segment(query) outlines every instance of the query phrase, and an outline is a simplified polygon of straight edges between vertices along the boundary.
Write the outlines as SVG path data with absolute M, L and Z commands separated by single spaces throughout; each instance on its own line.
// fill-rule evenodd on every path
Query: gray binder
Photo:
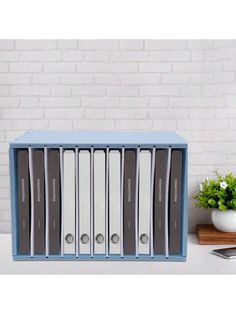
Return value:
M 136 250 L 135 245 L 136 240 L 135 237 L 135 200 L 136 194 L 135 196 L 136 184 L 136 155 L 135 150 L 128 149 L 125 150 L 124 163 L 124 196 L 123 203 L 124 201 L 123 210 L 123 247 L 124 255 L 134 255 Z
M 49 255 L 60 254 L 60 241 L 61 233 L 60 235 L 61 217 L 61 208 L 60 185 L 60 155 L 59 150 L 55 149 L 49 149 L 48 152 L 48 192 L 49 214 Z
M 169 221 L 169 255 L 179 255 L 181 250 L 181 213 L 182 199 L 181 201 L 182 195 L 182 152 L 179 150 L 173 150 L 171 157 L 171 162 L 170 185 L 170 198 L 169 202 L 170 206 Z
M 42 149 L 34 149 L 33 152 L 33 178 L 34 200 L 34 254 L 40 255 L 45 254 L 45 195 L 44 172 L 44 154 Z
M 19 254 L 23 254 L 27 255 L 30 254 L 30 197 L 29 192 L 30 194 L 29 185 L 29 169 L 28 150 L 19 150 L 17 154 L 17 172 L 18 178 L 17 176 L 18 194 L 18 207 L 19 211 L 18 222 L 18 235 L 19 233 L 18 240 L 19 238 L 18 246 Z
M 163 149 L 164 150 L 156 150 L 155 162 L 154 183 L 154 194 L 153 217 L 153 225 L 154 223 L 153 229 L 154 235 L 153 239 L 154 243 L 154 254 L 166 254 L 165 239 L 166 232 L 165 227 L 166 212 L 165 211 L 165 199 L 166 201 L 165 194 L 167 193 L 166 189 L 167 171 L 167 163 L 168 151 Z

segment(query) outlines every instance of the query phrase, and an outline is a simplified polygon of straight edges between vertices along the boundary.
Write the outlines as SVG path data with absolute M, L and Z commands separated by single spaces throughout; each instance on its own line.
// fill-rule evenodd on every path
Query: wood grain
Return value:
M 205 245 L 209 245 L 214 244 L 214 245 L 219 244 L 219 245 L 224 244 L 236 244 L 236 231 L 235 233 L 221 232 L 216 229 L 212 224 L 198 224 L 200 225 L 196 225 L 196 231 L 199 244 Z

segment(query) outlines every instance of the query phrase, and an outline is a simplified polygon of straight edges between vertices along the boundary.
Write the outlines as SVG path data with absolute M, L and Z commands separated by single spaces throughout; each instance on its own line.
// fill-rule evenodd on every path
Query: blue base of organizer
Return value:
M 18 261 L 107 261 L 134 261 L 147 262 L 158 261 L 163 262 L 163 261 L 167 262 L 171 262 L 175 261 L 184 262 L 186 261 L 186 256 L 172 255 L 167 258 L 168 257 L 162 256 L 156 256 L 152 258 L 149 256 L 141 256 L 137 257 L 133 256 L 127 256 L 123 257 L 117 256 L 111 256 L 107 257 L 103 255 L 99 255 L 92 257 L 90 255 L 86 256 L 86 255 L 78 257 L 74 256 L 66 255 L 62 257 L 60 256 L 52 256 L 46 257 L 45 255 L 41 256 L 36 256 L 32 257 L 28 255 L 15 255 L 17 256 L 13 256 L 13 260 Z

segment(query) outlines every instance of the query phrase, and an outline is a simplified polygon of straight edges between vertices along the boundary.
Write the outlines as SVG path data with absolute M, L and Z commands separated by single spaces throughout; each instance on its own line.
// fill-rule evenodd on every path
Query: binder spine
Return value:
M 120 178 L 121 172 L 121 164 L 120 151 L 116 150 L 111 150 L 109 154 L 109 254 L 121 254 L 121 237 L 120 233 L 121 227 L 121 207 L 120 200 L 121 176 Z
M 155 158 L 156 148 L 155 145 L 152 149 L 151 154 L 151 175 L 150 192 L 151 190 L 150 197 L 150 254 L 152 259 L 154 256 L 154 243 L 153 237 L 154 231 L 153 224 L 154 226 L 153 219 L 153 212 L 154 208 L 153 206 L 154 196 L 153 198 L 154 190 L 154 181 L 155 163 Z
M 173 150 L 171 156 L 171 163 L 170 186 L 170 199 L 169 222 L 169 251 L 171 255 L 181 255 L 181 243 L 182 215 L 181 211 L 182 205 L 182 172 L 183 168 L 182 161 L 182 152 L 179 150 Z
M 123 226 L 124 208 L 124 171 L 124 154 L 125 150 L 124 147 L 122 147 L 121 152 L 121 177 L 120 194 L 120 206 L 121 204 L 120 213 L 120 246 L 121 256 L 123 259 L 124 255 L 124 239 L 123 234 L 124 230 Z
M 44 148 L 44 153 L 45 177 L 45 193 L 46 205 L 45 210 L 46 208 L 45 217 L 45 253 L 46 257 L 49 257 L 49 196 L 48 177 L 48 150 L 46 146 Z
M 108 186 L 109 180 L 108 182 L 109 174 L 109 147 L 106 148 L 105 163 L 105 252 L 106 258 L 108 258 L 109 250 L 109 210 L 108 212 L 109 200 L 108 195 L 109 191 L 108 188 L 110 187 Z
M 61 180 L 60 184 L 61 198 L 61 234 L 61 238 L 60 236 L 61 242 L 61 257 L 65 256 L 64 255 L 64 170 L 63 172 L 64 166 L 64 157 L 63 153 L 64 151 L 61 145 L 59 150 L 60 154 L 60 168 Z
M 34 219 L 33 223 L 34 233 L 33 237 L 34 242 L 33 246 L 34 250 L 34 255 L 45 255 L 45 230 L 44 226 L 45 218 L 44 219 L 45 213 L 45 200 L 44 189 L 45 191 L 44 184 L 44 172 L 43 151 L 40 149 L 32 149 L 32 158 L 33 188 L 34 214 L 33 212 Z
M 66 212 L 65 211 L 64 224 L 64 253 L 69 254 L 75 254 L 75 157 L 74 150 L 65 150 L 64 153 L 64 204 Z
M 76 145 L 75 152 L 75 252 L 77 259 L 79 256 L 79 174 L 78 155 L 78 148 Z
M 105 254 L 105 230 L 106 216 L 105 209 L 106 211 L 105 196 L 105 191 L 106 185 L 105 178 L 106 180 L 105 172 L 106 168 L 105 159 L 105 152 L 102 150 L 96 150 L 94 153 L 94 176 L 93 174 L 94 182 L 94 254 Z
M 140 158 L 140 148 L 139 146 L 136 150 L 136 173 L 135 192 L 135 252 L 136 258 L 138 258 L 139 252 L 139 227 L 138 210 L 138 206 L 139 180 L 139 176 Z
M 81 256 L 85 254 L 87 255 L 91 254 L 91 240 L 92 242 L 91 235 L 91 195 L 90 191 L 91 187 L 91 155 L 89 150 L 79 150 L 78 157 L 79 157 L 78 164 L 79 183 L 78 190 L 79 194 L 78 198 L 79 230 L 79 255 Z
M 170 175 L 171 157 L 171 149 L 169 146 L 168 151 L 167 158 L 167 162 L 166 181 L 166 189 L 165 200 L 165 255 L 167 259 L 169 256 L 169 187 Z
M 90 202 L 91 206 L 90 209 L 90 253 L 92 259 L 94 255 L 94 240 L 93 242 L 94 236 L 94 149 L 95 148 L 91 147 L 91 155 L 90 174 L 91 179 L 90 184 Z
M 32 151 L 32 147 L 30 147 L 28 148 L 29 164 L 29 170 L 30 188 L 30 204 L 31 210 L 30 229 L 30 256 L 33 257 L 34 255 L 34 197 L 33 178 L 33 160 Z
M 151 152 L 148 150 L 141 150 L 139 157 L 139 190 L 138 199 L 139 197 L 138 206 L 138 214 L 139 228 L 138 232 L 139 236 L 139 255 L 143 254 L 150 255 L 150 224 L 151 204 L 150 200 L 151 188 Z

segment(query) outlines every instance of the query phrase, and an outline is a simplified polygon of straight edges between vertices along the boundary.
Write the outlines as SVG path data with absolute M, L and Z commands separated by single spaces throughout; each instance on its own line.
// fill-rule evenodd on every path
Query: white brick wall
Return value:
M 192 195 L 204 177 L 211 176 L 213 170 L 218 169 L 223 172 L 230 171 L 236 172 L 236 41 L 231 40 L 82 40 L 0 40 L 0 232 L 10 232 L 9 178 L 8 165 L 8 142 L 27 130 L 34 129 L 74 129 L 169 130 L 175 130 L 189 141 L 189 228 L 192 232 L 196 223 L 208 221 L 210 214 L 194 208 Z

